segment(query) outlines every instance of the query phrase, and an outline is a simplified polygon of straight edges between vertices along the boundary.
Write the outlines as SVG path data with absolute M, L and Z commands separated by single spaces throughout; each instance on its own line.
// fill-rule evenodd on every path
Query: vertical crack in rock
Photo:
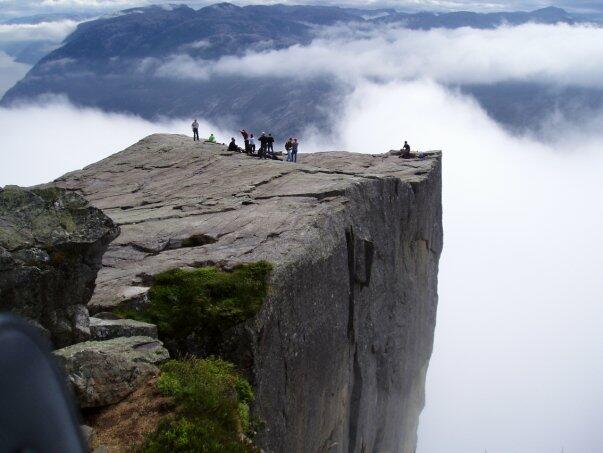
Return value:
M 355 324 L 356 308 L 355 294 L 357 285 L 361 288 L 369 285 L 370 281 L 374 251 L 374 244 L 370 241 L 356 236 L 352 226 L 346 232 L 346 240 L 348 256 L 349 295 L 348 332 L 348 337 L 350 344 L 350 348 L 353 348 L 353 362 L 349 416 L 348 451 L 351 453 L 357 451 L 357 442 L 360 420 L 363 383 L 362 369 L 359 358 L 358 344 L 356 340 Z
M 353 227 L 350 227 L 345 234 L 347 247 L 348 263 L 349 293 L 348 320 L 348 325 L 347 329 L 348 335 L 348 339 L 351 345 L 355 344 L 354 331 L 354 310 L 355 302 L 354 304 L 355 290 L 355 250 L 354 243 L 355 239 Z

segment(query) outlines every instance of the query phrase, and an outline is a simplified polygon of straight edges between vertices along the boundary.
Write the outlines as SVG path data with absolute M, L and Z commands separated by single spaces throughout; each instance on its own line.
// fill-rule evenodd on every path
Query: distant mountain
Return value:
M 38 24 L 46 22 L 55 22 L 67 20 L 80 21 L 93 17 L 92 15 L 79 13 L 50 13 L 48 14 L 40 14 L 18 17 L 4 20 L 0 23 L 9 25 L 26 24 Z
M 551 7 L 529 12 L 511 12 L 489 13 L 482 14 L 471 12 L 433 13 L 427 12 L 414 14 L 396 13 L 374 19 L 374 22 L 403 24 L 406 28 L 417 29 L 448 28 L 470 27 L 481 29 L 489 29 L 498 27 L 502 25 L 521 25 L 527 23 L 538 23 L 545 24 L 566 23 L 571 24 L 576 21 L 563 9 Z
M 23 80 L 5 94 L 0 104 L 5 105 L 47 93 L 65 94 L 76 104 L 98 107 L 110 111 L 131 112 L 151 119 L 164 116 L 188 118 L 198 116 L 224 126 L 245 126 L 254 130 L 269 129 L 278 135 L 297 134 L 307 127 L 327 128 L 329 114 L 351 88 L 329 78 L 317 77 L 302 81 L 277 74 L 273 77 L 244 77 L 245 67 L 240 67 L 241 75 L 207 78 L 202 75 L 203 67 L 191 66 L 187 71 L 200 74 L 195 78 L 180 78 L 173 74 L 160 76 L 148 69 L 177 55 L 209 67 L 217 59 L 231 55 L 243 55 L 249 51 L 283 49 L 295 45 L 309 44 L 323 27 L 340 23 L 356 22 L 368 27 L 392 24 L 418 29 L 467 27 L 490 28 L 505 24 L 575 22 L 563 9 L 548 8 L 531 12 L 484 14 L 461 12 L 443 14 L 429 13 L 405 14 L 390 10 L 372 10 L 319 6 L 256 5 L 240 7 L 225 2 L 195 10 L 186 6 L 155 6 L 129 9 L 80 24 L 61 46 L 40 60 Z M 181 69 L 188 62 L 175 62 L 176 69 Z M 512 118 L 502 118 L 502 122 L 512 122 Z
M 34 34 L 28 39 L 24 39 L 21 34 L 11 40 L 10 30 L 6 32 L 0 42 L 0 51 L 4 52 L 18 62 L 32 65 L 38 62 L 42 58 L 60 46 L 62 38 L 54 38 L 42 39 Z M 23 25 L 36 25 L 69 21 L 78 22 L 91 18 L 93 16 L 80 13 L 56 13 L 54 14 L 40 14 L 13 18 L 2 21 L 0 25 L 16 26 Z

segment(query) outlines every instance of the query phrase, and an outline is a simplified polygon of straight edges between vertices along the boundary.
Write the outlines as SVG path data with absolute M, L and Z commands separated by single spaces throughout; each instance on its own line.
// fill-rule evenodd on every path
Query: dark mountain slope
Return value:
M 571 23 L 572 19 L 562 10 L 551 8 L 531 12 L 480 14 L 463 12 L 444 14 L 427 13 L 403 14 L 388 10 L 373 11 L 338 7 L 273 5 L 240 7 L 227 3 L 220 3 L 197 10 L 184 6 L 153 6 L 128 10 L 81 24 L 65 41 L 63 45 L 46 56 L 15 86 L 4 95 L 1 105 L 35 98 L 44 93 L 65 94 L 74 104 L 97 107 L 110 111 L 130 112 L 151 119 L 167 116 L 189 118 L 195 116 L 226 126 L 250 128 L 255 131 L 267 129 L 281 137 L 299 133 L 309 126 L 328 128 L 329 118 L 350 88 L 335 80 L 317 77 L 300 80 L 287 76 L 287 66 L 272 77 L 248 77 L 245 72 L 251 69 L 241 65 L 240 73 L 222 77 L 209 77 L 202 73 L 219 59 L 229 55 L 241 56 L 249 52 L 281 49 L 310 43 L 322 27 L 342 23 L 362 23 L 364 27 L 380 27 L 390 23 L 418 29 L 463 27 L 490 28 L 505 23 L 518 24 L 528 22 L 554 23 L 559 22 Z M 489 92 L 486 97 L 504 103 L 506 98 L 494 96 Z M 511 111 L 494 105 L 493 114 Z M 158 66 L 172 60 L 170 67 L 159 71 Z M 501 117 L 503 123 L 512 124 L 514 119 Z M 484 90 L 473 90 L 479 96 Z

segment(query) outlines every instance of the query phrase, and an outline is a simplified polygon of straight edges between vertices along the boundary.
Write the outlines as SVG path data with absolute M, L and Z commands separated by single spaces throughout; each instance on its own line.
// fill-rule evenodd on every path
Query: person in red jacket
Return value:
M 244 144 L 245 152 L 248 153 L 250 152 L 249 141 L 249 136 L 248 132 L 244 129 L 243 128 L 240 132 L 243 138 L 244 142 Z

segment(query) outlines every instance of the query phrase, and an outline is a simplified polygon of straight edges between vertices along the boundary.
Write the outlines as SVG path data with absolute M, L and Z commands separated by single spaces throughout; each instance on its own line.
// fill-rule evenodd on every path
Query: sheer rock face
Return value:
M 257 443 L 268 451 L 415 451 L 417 420 L 423 405 L 425 375 L 431 352 L 437 304 L 437 270 L 442 245 L 440 153 L 432 153 L 421 159 L 401 159 L 392 155 L 374 155 L 333 152 L 299 156 L 299 164 L 263 161 L 227 151 L 223 145 L 195 142 L 184 136 L 152 135 L 120 153 L 56 181 L 58 186 L 79 192 L 121 226 L 122 233 L 110 246 L 97 279 L 97 287 L 89 306 L 93 312 L 110 310 L 120 305 L 141 305 L 155 273 L 177 267 L 194 267 L 213 264 L 227 269 L 240 263 L 266 260 L 274 264 L 269 295 L 257 318 L 236 329 L 231 358 L 248 370 L 256 389 L 255 411 L 267 424 Z
M 118 229 L 110 219 L 99 210 L 90 206 L 86 200 L 78 194 L 51 187 L 27 189 L 14 186 L 0 187 L 0 311 L 7 310 L 24 316 L 43 329 L 58 347 L 86 340 L 89 336 L 87 303 L 92 294 L 97 273 L 101 266 L 102 256 L 109 242 L 118 235 Z

